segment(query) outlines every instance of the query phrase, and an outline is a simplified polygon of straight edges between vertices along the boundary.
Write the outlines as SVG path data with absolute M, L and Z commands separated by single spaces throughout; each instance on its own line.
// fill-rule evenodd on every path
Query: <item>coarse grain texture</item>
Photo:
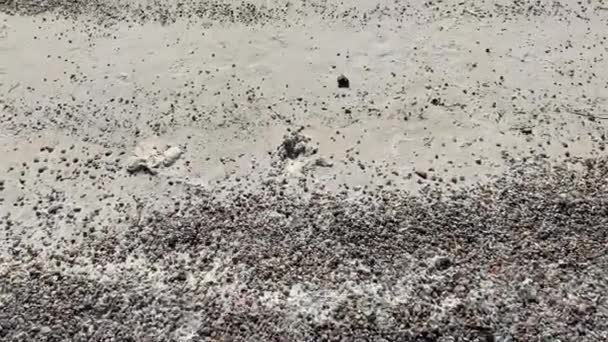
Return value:
M 608 217 L 608 163 L 604 160 L 586 160 L 583 172 L 548 167 L 541 164 L 524 164 L 514 167 L 514 172 L 489 183 L 448 194 L 431 192 L 416 197 L 393 191 L 362 193 L 356 197 L 316 194 L 303 198 L 280 194 L 280 187 L 270 186 L 260 192 L 242 194 L 220 200 L 198 189 L 192 189 L 193 201 L 171 212 L 153 213 L 130 225 L 123 232 L 104 231 L 61 253 L 39 254 L 25 245 L 15 245 L 3 263 L 2 285 L 3 311 L 1 321 L 3 340 L 50 340 L 57 339 L 102 340 L 106 338 L 155 341 L 178 340 L 351 340 L 357 338 L 396 340 L 531 340 L 539 337 L 551 340 L 602 340 L 608 336 L 608 305 L 606 301 L 608 258 L 606 253 Z
M 177 0 L 0 0 L 0 340 L 5 341 L 437 341 L 608 341 L 607 283 L 608 171 L 605 149 L 608 119 L 608 65 L 606 61 L 608 6 L 604 1 L 495 1 Z

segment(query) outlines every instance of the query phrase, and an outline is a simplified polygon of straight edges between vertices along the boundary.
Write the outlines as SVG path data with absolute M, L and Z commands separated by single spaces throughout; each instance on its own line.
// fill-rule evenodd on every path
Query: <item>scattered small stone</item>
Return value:
M 434 261 L 434 266 L 437 270 L 442 271 L 448 269 L 452 264 L 452 262 L 450 258 L 445 256 L 439 256 L 441 257 L 437 257 Z
M 416 170 L 414 173 L 421 178 L 426 180 L 427 178 L 428 180 L 428 173 L 424 171 Z
M 519 295 L 522 300 L 526 302 L 536 302 L 537 298 L 537 292 L 533 285 L 534 285 L 534 283 L 531 279 L 527 278 L 527 279 L 520 283 L 518 289 Z
M 76 340 L 80 341 L 267 340 L 505 341 L 562 340 L 567 341 L 606 340 L 608 310 L 605 306 L 607 221 L 606 159 L 593 159 L 586 170 L 553 170 L 553 164 L 527 165 L 487 183 L 445 190 L 421 179 L 443 180 L 440 175 L 469 172 L 473 181 L 479 174 L 463 167 L 495 163 L 481 155 L 442 168 L 443 159 L 451 150 L 414 152 L 411 160 L 426 159 L 433 167 L 394 178 L 415 179 L 425 186 L 421 196 L 413 196 L 400 187 L 381 189 L 391 169 L 352 150 L 341 160 L 359 126 L 370 128 L 370 142 L 386 122 L 354 122 L 382 113 L 409 121 L 385 134 L 421 129 L 415 137 L 438 135 L 432 125 L 420 126 L 416 118 L 446 121 L 468 130 L 496 119 L 499 127 L 526 119 L 532 127 L 567 117 L 551 114 L 563 105 L 602 112 L 594 90 L 606 86 L 601 68 L 592 68 L 605 54 L 606 37 L 598 27 L 603 9 L 590 2 L 552 6 L 541 1 L 526 3 L 503 1 L 503 6 L 473 6 L 472 2 L 436 1 L 417 7 L 398 1 L 379 7 L 349 5 L 339 9 L 320 0 L 308 6 L 259 6 L 260 2 L 180 1 L 178 5 L 148 0 L 145 5 L 116 6 L 113 1 L 0 0 L 0 12 L 10 14 L 0 26 L 0 40 L 28 35 L 52 45 L 46 57 L 64 65 L 65 76 L 40 75 L 58 96 L 47 97 L 32 78 L 17 83 L 18 73 L 9 73 L 0 114 L 2 127 L 30 142 L 63 143 L 81 138 L 91 144 L 71 146 L 58 165 L 51 154 L 40 153 L 33 168 L 29 151 L 21 156 L 15 146 L 9 158 L 29 161 L 8 177 L 7 203 L 0 203 L 2 236 L 0 341 Z M 346 179 L 339 193 L 317 191 L 325 180 L 302 172 L 293 183 L 274 172 L 262 189 L 237 187 L 252 179 L 231 173 L 242 164 L 208 150 L 214 161 L 221 156 L 227 180 L 214 179 L 223 192 L 221 198 L 209 187 L 167 178 L 152 180 L 159 188 L 137 189 L 131 202 L 131 186 L 115 171 L 127 158 L 99 158 L 124 149 L 134 135 L 156 141 L 182 127 L 213 129 L 227 124 L 246 135 L 269 123 L 262 114 L 260 124 L 241 119 L 246 107 L 264 104 L 283 123 L 314 121 L 349 131 L 333 139 L 337 167 L 333 180 L 358 174 L 357 165 L 365 169 L 371 185 L 354 186 Z M 237 31 L 264 26 L 272 31 L 339 19 L 350 31 L 383 27 L 380 33 L 398 30 L 404 22 L 424 22 L 445 14 L 455 15 L 467 13 L 462 22 L 490 35 L 474 43 L 465 34 L 456 57 L 479 70 L 450 70 L 428 62 L 428 54 L 451 47 L 415 41 L 413 51 L 390 48 L 390 35 L 364 52 L 356 42 L 327 62 L 333 69 L 362 67 L 360 92 L 338 90 L 322 96 L 305 84 L 273 84 L 264 73 L 236 68 L 240 56 L 228 56 L 235 46 L 229 42 L 214 52 L 201 49 L 178 37 L 180 27 L 199 22 L 205 30 L 187 27 L 204 36 L 237 26 Z M 160 61 L 177 74 L 175 87 L 166 87 L 164 72 L 131 85 L 132 76 L 158 58 L 143 53 L 132 61 L 111 58 L 91 67 L 90 58 L 74 58 L 83 53 L 123 47 L 125 36 L 116 22 L 135 28 L 150 21 L 176 27 L 159 28 L 166 36 L 159 45 L 188 52 L 197 64 L 174 55 Z M 477 23 L 532 22 L 538 38 L 552 28 L 541 24 L 547 16 L 572 27 L 571 41 L 551 40 L 540 42 L 546 55 L 539 59 L 523 52 L 540 48 L 534 38 L 519 42 L 517 52 L 487 45 L 498 33 Z M 329 167 L 334 161 L 316 157 L 317 146 L 300 132 L 287 138 L 270 157 L 282 166 Z M 183 150 L 153 149 L 128 159 L 127 172 L 154 174 L 181 161 Z M 330 51 L 322 29 L 305 31 L 302 60 Z M 505 82 L 499 62 L 518 70 L 522 80 L 542 72 L 543 82 Z M 14 14 L 35 15 L 33 32 L 8 26 Z M 73 185 L 33 179 L 44 164 L 57 179 L 74 179 Z M 577 139 L 568 126 L 558 132 L 548 125 L 553 141 Z M 525 149 L 536 161 L 542 152 L 520 147 L 504 161 L 510 168 Z M 165 98 L 170 108 L 161 114 L 149 108 L 148 103 Z M 581 139 L 603 128 L 583 121 Z M 533 128 L 514 128 L 515 133 L 532 143 Z M 262 47 L 291 46 L 293 34 Z M 431 106 L 443 106 L 455 116 L 432 113 Z M 112 98 L 122 85 L 138 90 Z M 345 75 L 338 77 L 338 88 L 351 88 Z M 59 128 L 70 136 L 50 137 Z M 404 51 L 412 68 L 402 68 Z M 533 69 L 540 61 L 552 70 Z M 77 155 L 84 161 L 75 165 L 68 162 Z M 96 47 L 100 39 L 117 41 Z M 366 156 L 375 146 L 361 146 Z M 169 199 L 167 204 L 156 200 L 157 194 Z M 407 156 L 392 163 L 395 170 Z M 565 190 L 568 200 L 555 198 Z M 101 91 L 86 91 L 92 83 Z M 199 99 L 218 95 L 213 102 Z M 104 214 L 115 209 L 120 217 Z M 248 43 L 258 45 L 254 34 Z
M 524 135 L 529 135 L 533 133 L 533 131 L 531 127 L 524 127 L 520 129 L 521 133 L 526 134 Z
M 47 212 L 50 214 L 55 214 L 64 207 L 63 206 L 62 204 L 55 204 L 48 207 Z
M 348 78 L 345 75 L 341 75 L 337 77 L 338 88 L 350 88 L 350 82 Z
M 301 156 L 309 156 L 314 154 L 317 152 L 316 148 L 313 148 L 307 145 L 310 143 L 311 139 L 301 134 L 299 130 L 293 133 L 293 134 L 285 136 L 283 141 L 279 148 L 279 156 L 283 159 L 290 159 L 294 160 Z
M 328 161 L 328 160 L 322 157 L 318 158 L 317 158 L 314 163 L 315 166 L 324 167 L 332 167 L 333 165 L 333 163 Z

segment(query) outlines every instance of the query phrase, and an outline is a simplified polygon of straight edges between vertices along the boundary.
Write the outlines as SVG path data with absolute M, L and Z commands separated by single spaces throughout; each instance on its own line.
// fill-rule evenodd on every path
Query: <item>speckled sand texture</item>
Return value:
M 608 337 L 608 158 L 605 150 L 608 115 L 608 1 L 462 0 L 458 1 L 214 0 L 0 0 L 0 341 L 607 341 Z

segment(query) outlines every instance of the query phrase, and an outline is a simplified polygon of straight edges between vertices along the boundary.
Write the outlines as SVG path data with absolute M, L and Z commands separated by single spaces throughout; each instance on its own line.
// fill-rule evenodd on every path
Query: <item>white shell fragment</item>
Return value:
M 164 159 L 162 164 L 166 167 L 170 166 L 176 162 L 179 159 L 183 152 L 179 147 L 175 146 L 171 147 L 164 152 L 163 155 Z
M 180 147 L 174 146 L 167 149 L 161 154 L 153 145 L 141 143 L 135 148 L 134 155 L 129 158 L 126 163 L 126 169 L 129 173 L 134 174 L 141 172 L 145 172 L 149 174 L 154 175 L 158 173 L 160 167 L 169 167 L 175 163 L 180 158 L 184 151 Z

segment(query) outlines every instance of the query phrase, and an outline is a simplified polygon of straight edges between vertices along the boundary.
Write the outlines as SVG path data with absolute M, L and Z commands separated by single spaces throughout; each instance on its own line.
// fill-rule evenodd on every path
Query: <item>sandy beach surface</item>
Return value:
M 608 123 L 608 1 L 495 1 L 177 0 L 0 0 L 0 341 L 607 341 L 608 337 L 608 165 L 605 148 Z

